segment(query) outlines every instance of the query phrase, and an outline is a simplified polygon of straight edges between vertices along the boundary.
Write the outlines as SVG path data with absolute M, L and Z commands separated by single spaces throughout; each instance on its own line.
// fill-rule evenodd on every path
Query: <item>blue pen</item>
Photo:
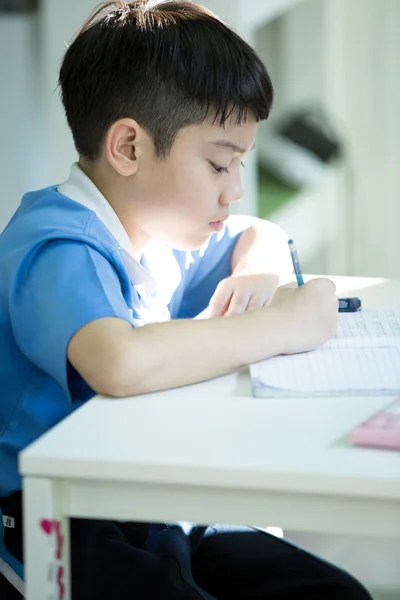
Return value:
M 296 247 L 292 239 L 290 239 L 289 241 L 288 239 L 288 244 L 290 252 L 294 270 L 295 273 L 298 286 L 300 286 L 304 284 L 303 276 L 301 270 L 300 264 Z

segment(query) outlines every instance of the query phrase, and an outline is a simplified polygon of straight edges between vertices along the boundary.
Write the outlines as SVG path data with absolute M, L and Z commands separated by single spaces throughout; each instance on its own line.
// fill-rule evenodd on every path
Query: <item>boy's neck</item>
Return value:
M 130 240 L 136 256 L 140 258 L 151 239 L 141 230 L 131 217 L 132 201 L 128 204 L 126 198 L 127 196 L 121 192 L 121 177 L 117 175 L 110 165 L 104 165 L 99 162 L 92 164 L 80 157 L 78 165 L 85 175 L 90 179 L 113 209 L 125 230 Z

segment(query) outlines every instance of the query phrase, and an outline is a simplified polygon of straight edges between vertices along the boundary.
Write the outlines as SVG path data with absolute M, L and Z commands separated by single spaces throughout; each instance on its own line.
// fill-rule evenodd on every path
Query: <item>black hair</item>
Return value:
M 222 125 L 232 116 L 238 124 L 246 121 L 249 112 L 259 121 L 268 118 L 273 98 L 273 89 L 267 70 L 253 49 L 233 31 L 203 6 L 188 1 L 144 1 L 126 2 L 117 0 L 103 3 L 91 15 L 65 53 L 60 71 L 59 83 L 66 116 L 78 153 L 90 161 L 95 161 L 99 156 L 106 133 L 112 124 L 122 118 L 133 118 L 146 130 L 153 140 L 157 156 L 167 156 L 179 129 L 209 119 Z

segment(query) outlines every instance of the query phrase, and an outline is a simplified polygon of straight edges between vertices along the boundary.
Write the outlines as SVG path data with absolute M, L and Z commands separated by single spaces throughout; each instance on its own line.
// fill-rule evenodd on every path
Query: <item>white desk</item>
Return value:
M 63 567 L 68 599 L 68 517 L 86 517 L 157 521 L 179 520 L 209 523 L 216 522 L 279 526 L 293 530 L 400 536 L 400 453 L 352 448 L 346 440 L 348 430 L 391 400 L 387 397 L 279 399 L 252 399 L 247 372 L 184 388 L 122 400 L 95 398 L 21 453 L 20 466 L 24 479 L 27 600 L 43 600 L 46 586 L 58 597 L 57 574 Z M 362 298 L 364 307 L 400 303 L 400 283 L 374 279 L 336 278 L 340 295 L 359 294 Z M 64 540 L 61 557 L 56 555 L 57 534 L 48 535 L 39 527 L 42 518 L 60 523 Z

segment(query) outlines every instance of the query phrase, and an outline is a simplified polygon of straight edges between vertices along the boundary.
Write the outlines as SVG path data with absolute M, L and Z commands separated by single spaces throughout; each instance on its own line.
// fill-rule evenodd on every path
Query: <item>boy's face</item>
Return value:
M 242 199 L 241 172 L 241 163 L 246 153 L 253 148 L 258 124 L 250 115 L 248 121 L 240 126 L 228 121 L 224 127 L 207 122 L 200 125 L 188 126 L 179 131 L 169 155 L 163 159 L 157 158 L 150 138 L 142 142 L 137 157 L 137 170 L 130 178 L 124 193 L 129 191 L 130 201 L 124 203 L 124 213 L 122 221 L 130 236 L 135 249 L 140 252 L 150 238 L 156 238 L 177 249 L 190 250 L 198 248 L 205 243 L 211 234 L 223 228 L 223 222 L 229 215 L 231 203 Z

